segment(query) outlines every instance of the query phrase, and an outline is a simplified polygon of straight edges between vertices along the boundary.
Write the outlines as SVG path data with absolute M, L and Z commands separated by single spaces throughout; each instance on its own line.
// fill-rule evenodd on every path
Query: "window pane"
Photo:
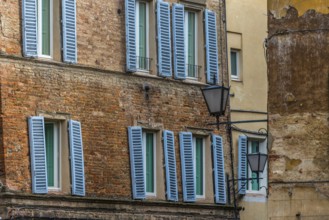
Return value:
M 153 193 L 154 191 L 154 150 L 153 133 L 146 133 L 146 192 L 150 192 Z
M 188 76 L 191 77 L 196 77 L 194 64 L 195 66 L 196 62 L 195 61 L 196 57 L 196 53 L 195 55 L 196 49 L 196 18 L 196 14 L 193 12 L 187 12 L 188 14 L 187 36 L 188 46 L 187 52 L 188 72 Z
M 196 195 L 203 195 L 203 139 L 201 138 L 196 138 L 195 154 L 195 158 L 196 184 Z
M 237 52 L 233 51 L 231 51 L 231 75 L 236 76 L 238 76 L 237 67 L 238 63 L 237 62 Z
M 50 56 L 50 16 L 50 0 L 42 0 L 42 55 L 48 55 Z
M 54 125 L 52 124 L 45 124 L 45 133 L 46 151 L 47 168 L 48 186 L 51 187 L 55 186 L 54 181 L 54 171 L 55 167 L 54 160 Z
M 251 153 L 258 153 L 259 151 L 259 141 L 252 141 L 251 146 Z
M 254 190 L 258 191 L 259 189 L 259 185 L 258 181 L 260 180 L 256 179 L 253 179 L 252 182 L 252 190 Z M 258 178 L 258 173 L 256 172 L 252 172 L 252 178 Z
M 147 11 L 146 10 L 146 3 L 144 2 L 139 2 L 139 22 L 138 26 L 139 30 L 139 68 L 142 69 L 146 69 L 146 57 L 147 55 L 146 50 L 147 52 L 146 45 L 147 45 L 146 38 L 147 31 L 146 16 Z

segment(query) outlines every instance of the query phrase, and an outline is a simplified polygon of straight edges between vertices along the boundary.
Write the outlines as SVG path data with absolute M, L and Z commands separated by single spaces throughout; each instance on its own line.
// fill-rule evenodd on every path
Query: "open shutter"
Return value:
M 243 135 L 241 135 L 239 136 L 238 147 L 238 180 L 238 186 L 239 194 L 243 194 L 242 195 L 246 194 L 246 188 L 247 180 L 240 180 L 242 179 L 246 179 L 247 177 L 247 137 Z
M 80 122 L 71 120 L 69 120 L 69 136 L 70 150 L 71 166 L 72 188 L 72 194 L 75 195 L 81 196 L 85 196 L 85 188 L 84 167 L 83 146 L 82 139 L 81 126 Z
M 178 201 L 177 179 L 176 170 L 175 146 L 174 143 L 174 133 L 171 131 L 165 130 L 163 133 L 164 152 L 165 160 L 166 180 L 166 187 L 167 185 L 166 191 L 167 195 L 167 199 L 171 201 Z
M 158 68 L 159 76 L 167 77 L 171 77 L 172 76 L 171 67 L 171 43 L 170 22 L 170 10 L 169 3 L 167 2 L 163 2 L 162 0 L 158 0 L 157 5 L 157 27 L 158 49 Z
M 76 1 L 74 0 L 62 0 L 62 14 L 63 42 L 63 60 L 64 62 L 73 63 L 77 63 L 77 46 L 76 25 Z
M 22 13 L 23 41 L 23 52 L 24 56 L 29 57 L 36 57 L 37 55 L 37 43 L 38 45 L 37 38 L 37 0 L 23 0 L 22 3 Z
M 195 202 L 196 198 L 196 188 L 194 175 L 193 154 L 192 137 L 192 133 L 190 132 L 180 132 L 179 136 L 180 138 L 180 147 L 181 161 L 182 173 L 183 195 L 183 200 L 186 202 Z
M 217 15 L 213 12 L 209 10 L 205 10 L 205 23 L 206 45 L 206 67 L 207 79 L 207 83 L 212 84 L 216 84 L 219 80 L 218 67 L 218 57 L 217 36 L 216 16 Z M 214 82 L 215 79 L 215 83 Z
M 46 157 L 45 135 L 44 122 L 44 118 L 35 116 L 28 118 L 29 132 L 29 141 L 30 147 L 31 165 L 32 187 L 32 192 L 38 194 L 44 194 L 48 192 L 47 170 Z
M 224 165 L 223 144 L 222 137 L 216 135 L 212 135 L 213 158 L 214 168 L 214 175 L 215 195 L 215 202 L 221 204 L 226 204 L 226 182 Z
M 129 145 L 130 155 L 131 173 L 132 183 L 133 195 L 133 199 L 145 199 L 146 195 L 146 191 L 144 173 L 144 158 L 142 144 L 142 128 L 137 126 L 133 127 L 128 127 L 128 133 Z
M 176 79 L 185 79 L 186 77 L 185 52 L 185 47 L 184 26 L 184 5 L 180 4 L 173 4 L 172 15 L 173 13 L 173 49 L 174 55 L 173 53 L 174 59 L 174 75 Z
M 136 5 L 136 0 L 125 0 L 125 12 L 126 32 L 126 70 L 129 72 L 136 72 L 137 68 L 136 57 L 136 26 L 135 22 L 136 18 L 136 13 L 135 9 Z

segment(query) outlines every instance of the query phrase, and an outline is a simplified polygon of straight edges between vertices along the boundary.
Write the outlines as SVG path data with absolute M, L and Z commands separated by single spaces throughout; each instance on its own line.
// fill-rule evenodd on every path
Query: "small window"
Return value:
M 194 156 L 193 154 L 195 176 L 196 190 L 196 198 L 204 198 L 204 170 L 205 164 L 204 157 L 204 142 L 203 138 L 197 137 L 196 136 L 193 140 L 193 150 Z
M 231 64 L 231 78 L 234 79 L 239 79 L 240 77 L 240 72 L 239 74 L 240 69 L 239 64 L 239 58 L 240 54 L 239 51 L 235 50 L 231 50 L 230 54 Z
M 155 162 L 156 155 L 155 148 L 156 150 L 155 144 L 156 146 L 155 137 L 155 133 L 149 132 L 143 132 L 143 152 L 145 160 L 144 167 L 144 173 L 146 188 L 146 195 L 153 196 L 157 195 L 156 194 L 155 183 L 155 167 L 156 169 Z
M 187 77 L 192 78 L 198 78 L 198 68 L 199 70 L 198 63 L 197 48 L 198 38 L 197 31 L 198 33 L 197 26 L 198 23 L 197 18 L 197 13 L 195 12 L 189 11 L 185 11 L 185 43 L 186 65 Z
M 41 57 L 50 58 L 52 57 L 53 33 L 53 10 L 52 12 L 53 6 L 53 0 L 38 0 L 38 41 L 40 42 L 38 45 L 38 55 Z
M 144 71 L 149 71 L 150 67 L 149 50 L 148 38 L 149 28 L 149 3 L 144 1 L 136 1 L 136 53 L 137 65 L 137 69 Z

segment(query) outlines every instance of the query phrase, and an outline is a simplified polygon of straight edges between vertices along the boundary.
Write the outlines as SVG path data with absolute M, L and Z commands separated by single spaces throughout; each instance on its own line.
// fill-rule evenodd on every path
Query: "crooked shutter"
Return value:
M 62 22 L 63 34 L 63 60 L 64 62 L 73 63 L 77 63 L 77 46 L 76 25 L 76 1 L 74 0 L 62 0 L 62 18 L 63 24 Z
M 215 198 L 215 202 L 218 203 L 222 204 L 226 204 L 226 182 L 224 165 L 223 144 L 222 137 L 216 135 L 212 135 L 213 158 L 214 168 L 214 172 Z
M 172 15 L 173 13 L 173 49 L 174 55 L 173 53 L 174 59 L 174 75 L 176 79 L 185 79 L 186 77 L 185 52 L 185 47 L 184 26 L 184 5 L 178 4 L 173 4 Z
M 29 133 L 30 152 L 31 160 L 31 165 L 32 187 L 32 192 L 38 194 L 44 194 L 48 192 L 47 170 L 46 159 L 45 135 L 44 122 L 44 118 L 35 116 L 35 117 L 28 117 Z
M 37 55 L 37 43 L 38 45 L 37 38 L 37 0 L 23 0 L 22 3 L 22 13 L 23 41 L 23 50 L 24 56 L 29 57 L 36 57 Z
M 216 81 L 215 85 L 219 80 L 218 67 L 218 57 L 217 36 L 216 16 L 217 15 L 213 12 L 209 10 L 205 10 L 205 23 L 206 45 L 206 67 L 207 79 L 207 83 L 212 84 L 214 84 L 214 78 Z
M 132 183 L 133 195 L 133 199 L 145 199 L 146 193 L 145 181 L 144 174 L 144 159 L 142 145 L 142 128 L 137 126 L 135 127 L 128 127 L 128 133 L 129 145 L 130 155 L 131 173 Z
M 188 132 L 180 132 L 179 136 L 180 138 L 180 147 L 181 161 L 182 173 L 183 195 L 183 200 L 186 202 L 194 202 L 196 199 L 196 188 L 194 175 L 193 156 L 192 135 L 192 133 Z
M 71 120 L 69 122 L 69 134 L 70 150 L 71 166 L 72 188 L 72 194 L 75 195 L 81 196 L 85 196 L 85 188 L 84 167 L 83 146 L 82 139 L 81 126 L 80 122 Z
M 125 12 L 126 32 L 126 68 L 128 72 L 134 72 L 137 70 L 136 55 L 136 28 L 135 23 L 136 17 L 136 13 L 135 9 L 136 5 L 136 0 L 125 0 Z
M 158 69 L 159 75 L 164 77 L 168 77 L 172 76 L 171 67 L 171 43 L 170 22 L 170 12 L 169 3 L 158 0 L 157 5 L 157 27 L 158 49 Z
M 239 194 L 243 194 L 242 195 L 246 194 L 246 187 L 247 181 L 245 180 L 240 180 L 242 179 L 246 179 L 247 177 L 247 137 L 243 135 L 241 135 L 240 137 L 239 135 L 238 148 L 238 157 L 239 155 L 238 162 L 238 180 L 239 178 L 238 183 Z
M 166 184 L 167 188 L 166 190 L 167 195 L 167 199 L 171 201 L 178 201 L 177 179 L 176 168 L 175 148 L 174 141 L 174 133 L 171 131 L 165 130 L 163 133 L 164 152 L 165 160 L 166 180 Z

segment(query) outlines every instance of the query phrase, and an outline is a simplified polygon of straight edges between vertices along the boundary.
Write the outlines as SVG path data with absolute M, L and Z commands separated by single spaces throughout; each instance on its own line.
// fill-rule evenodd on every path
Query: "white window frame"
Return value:
M 38 57 L 42 58 L 46 58 L 51 59 L 53 56 L 53 0 L 49 0 L 50 2 L 50 56 L 48 55 L 43 55 L 42 52 L 42 0 L 38 0 L 38 18 L 37 22 L 38 28 L 38 43 L 37 45 Z
M 50 191 L 60 191 L 61 189 L 61 175 L 60 177 L 61 171 L 61 149 L 60 145 L 61 141 L 60 131 L 60 127 L 58 122 L 47 122 L 46 120 L 45 124 L 53 124 L 54 126 L 54 168 L 54 186 L 52 187 L 47 186 Z
M 197 67 L 198 63 L 198 25 L 198 12 L 186 10 L 184 12 L 184 29 L 185 47 L 185 51 L 186 57 L 185 55 L 186 74 L 186 78 L 189 79 L 196 80 L 198 76 L 196 77 L 192 77 L 188 76 L 188 67 L 187 69 L 188 61 L 188 12 L 190 12 L 194 13 L 195 17 L 195 64 Z
M 204 137 L 200 137 L 196 136 L 197 137 L 193 137 L 193 148 L 192 152 L 193 156 L 193 161 L 194 175 L 195 187 L 196 185 L 196 152 L 196 138 L 202 138 L 202 143 L 203 161 L 203 174 L 202 178 L 203 184 L 202 195 L 196 195 L 196 198 L 199 199 L 205 199 L 205 139 Z
M 266 196 L 267 193 L 266 190 L 268 186 L 267 185 L 267 168 L 268 164 L 267 161 L 263 172 L 259 172 L 259 178 L 263 178 L 264 179 L 259 179 L 259 190 L 252 190 L 252 185 L 251 180 L 248 181 L 246 193 L 253 194 L 262 194 Z M 262 153 L 267 154 L 267 140 L 265 139 L 248 139 L 248 146 L 247 150 L 248 154 L 251 153 L 252 144 L 250 143 L 253 141 L 259 141 L 259 152 Z M 248 177 L 246 178 L 252 178 L 252 172 L 250 168 L 249 164 L 247 164 L 248 170 Z
M 239 80 L 240 78 L 240 59 L 241 53 L 240 55 L 240 50 L 234 49 L 231 48 L 230 51 L 230 73 L 231 79 L 235 80 Z M 231 54 L 232 52 L 236 53 L 236 63 L 237 75 L 232 75 L 232 65 Z
M 136 0 L 135 11 L 136 18 L 135 23 L 136 35 L 136 60 L 139 56 L 139 24 L 139 3 L 142 2 L 146 4 L 146 57 L 149 58 L 149 21 L 149 2 L 140 0 Z M 137 66 L 137 70 L 140 72 L 149 72 L 149 70 L 141 69 L 139 68 L 139 64 L 137 60 L 136 61 Z
M 146 187 L 146 134 L 148 133 L 152 133 L 153 135 L 153 166 L 154 170 L 153 177 L 154 191 L 153 193 L 149 192 L 146 192 L 146 196 L 155 197 L 156 195 L 157 188 L 156 185 L 156 164 L 156 133 L 151 131 L 143 131 L 143 136 L 142 141 L 143 141 L 142 145 L 143 149 L 142 148 L 143 153 L 143 157 L 145 158 L 143 162 L 143 169 L 144 175 L 145 189 Z

